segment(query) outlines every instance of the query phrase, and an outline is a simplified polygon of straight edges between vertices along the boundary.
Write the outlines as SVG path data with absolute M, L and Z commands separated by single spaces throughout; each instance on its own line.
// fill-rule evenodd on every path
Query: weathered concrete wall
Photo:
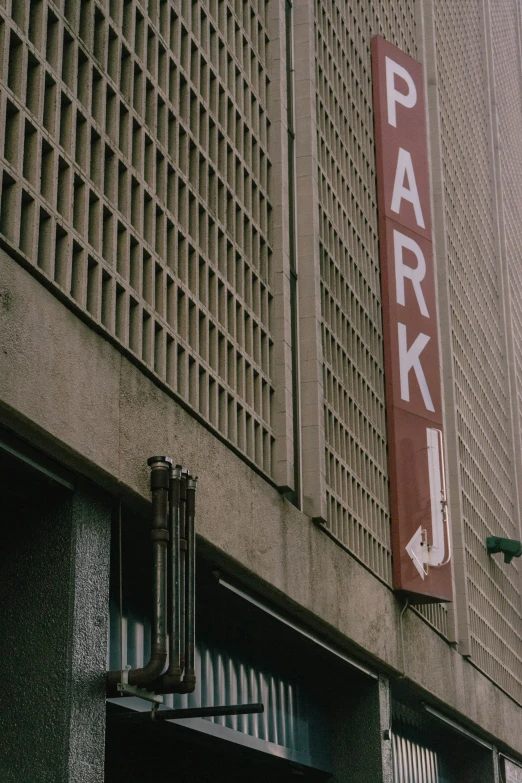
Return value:
M 391 591 L 338 546 L 187 413 L 115 348 L 67 309 L 15 262 L 2 253 L 0 259 L 0 400 L 0 420 L 76 469 L 143 506 L 149 497 L 146 457 L 160 453 L 169 454 L 199 475 L 198 526 L 201 547 L 229 571 L 329 635 L 333 640 L 377 663 L 392 674 L 403 670 L 399 620 L 401 606 Z M 407 611 L 404 619 L 405 675 L 426 692 L 479 725 L 512 748 L 521 752 L 520 707 L 516 705 L 414 614 Z
M 0 553 L 0 637 L 2 641 L 2 709 L 0 713 L 0 778 L 3 782 L 46 783 L 102 783 L 105 721 L 104 677 L 107 637 L 107 605 L 110 522 L 107 500 L 98 492 L 52 490 L 46 482 L 36 480 L 29 486 L 26 471 L 20 481 L 10 481 L 2 490 L 2 501 L 12 523 L 6 525 Z
M 68 783 L 102 783 L 104 776 L 105 701 L 105 673 L 107 657 L 111 505 L 105 493 L 80 491 L 75 492 L 72 511 L 72 551 L 71 598 L 69 611 L 70 625 L 67 695 L 69 713 L 67 759 Z

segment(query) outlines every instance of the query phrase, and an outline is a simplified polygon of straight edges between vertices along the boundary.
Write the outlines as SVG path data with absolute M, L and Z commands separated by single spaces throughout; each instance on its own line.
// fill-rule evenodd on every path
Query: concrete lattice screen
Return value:
M 486 2 L 486 26 L 481 7 L 441 2 L 436 5 L 437 54 L 442 145 L 450 320 L 456 412 L 456 431 L 459 472 L 461 486 L 464 565 L 455 572 L 462 608 L 466 594 L 465 619 L 469 625 L 470 654 L 474 663 L 518 701 L 522 702 L 522 659 L 519 629 L 522 617 L 519 561 L 506 566 L 501 560 L 488 557 L 484 543 L 489 534 L 518 538 L 515 499 L 514 468 L 506 355 L 510 329 L 521 332 L 520 289 L 511 254 L 512 287 L 513 321 L 505 325 L 502 302 L 502 257 L 506 253 L 498 237 L 505 228 L 508 238 L 520 234 L 519 220 L 509 215 L 509 209 L 522 204 L 519 191 L 505 214 L 497 210 L 492 172 L 492 130 L 488 120 L 488 82 L 494 75 L 486 70 L 484 53 L 490 37 L 494 43 L 494 68 L 499 67 L 504 55 L 518 57 L 514 51 L 516 23 L 510 28 L 508 4 L 502 2 L 492 15 L 495 26 L 491 26 Z M 520 189 L 520 185 L 509 182 L 512 154 L 520 155 L 517 145 L 502 145 L 504 201 L 508 204 L 511 188 Z M 509 91 L 509 81 L 501 69 L 497 76 L 498 85 Z M 471 84 L 464 74 L 471 72 L 478 76 Z M 498 128 L 509 140 L 509 127 Z
M 505 233 L 504 251 L 507 270 L 505 285 L 509 290 L 508 337 L 512 339 L 514 367 L 511 380 L 512 400 L 515 414 L 521 422 L 522 410 L 521 390 L 522 386 L 522 278 L 519 252 L 516 248 L 522 237 L 520 215 L 522 208 L 522 184 L 513 171 L 513 162 L 522 167 L 518 124 L 508 115 L 509 109 L 519 112 L 522 104 L 519 85 L 515 85 L 515 75 L 507 66 L 507 57 L 518 55 L 518 42 L 516 32 L 516 15 L 513 8 L 503 1 L 491 16 L 495 63 L 495 87 L 498 97 L 498 132 L 505 142 L 499 146 L 501 185 L 503 196 L 503 225 Z M 522 700 L 522 665 L 520 652 L 520 638 L 515 631 L 522 615 L 521 563 L 514 560 L 512 569 L 497 565 L 493 596 L 495 606 L 501 606 L 502 623 L 500 627 L 509 647 L 509 657 L 505 659 L 509 669 L 519 673 L 517 690 Z M 515 521 L 503 519 L 503 531 L 510 537 L 519 538 Z M 503 669 L 502 675 L 505 682 L 513 679 Z
M 317 137 L 322 336 L 324 371 L 327 518 L 330 531 L 387 583 L 391 585 L 391 549 L 386 448 L 386 434 L 377 219 L 373 139 L 373 122 L 369 51 L 371 35 L 386 26 L 387 3 L 375 6 L 374 18 L 369 19 L 366 11 L 349 3 L 316 3 L 315 29 Z M 411 19 L 404 29 L 404 44 L 409 49 L 414 41 L 414 25 Z
M 4 6 L 0 24 L 0 64 L 3 78 L 2 111 L 6 124 L 2 183 L 1 232 L 42 275 L 167 385 L 211 426 L 270 476 L 272 455 L 271 302 L 267 131 L 267 40 L 265 4 L 237 2 L 183 3 L 177 9 L 166 0 L 151 0 L 144 4 L 119 0 L 54 3 L 49 0 L 13 0 L 11 9 Z
M 321 294 L 325 404 L 326 477 L 328 504 L 328 527 L 335 536 L 387 583 L 391 585 L 391 549 L 386 445 L 385 403 L 378 249 L 378 227 L 373 138 L 373 123 L 370 42 L 372 34 L 380 33 L 415 57 L 416 49 L 415 13 L 411 4 L 401 4 L 399 25 L 392 24 L 391 3 L 376 4 L 370 19 L 366 9 L 346 3 L 333 5 L 316 3 L 316 66 Z M 431 606 L 420 611 L 444 635 L 447 631 L 447 612 L 444 606 Z
M 0 34 L 6 128 L 2 185 L 1 232 L 46 281 L 135 357 L 226 439 L 269 475 L 273 474 L 273 395 L 270 267 L 271 263 L 267 91 L 267 4 L 224 3 L 181 4 L 179 14 L 168 1 L 152 0 L 145 5 L 119 1 L 60 4 L 42 0 L 6 5 Z M 390 585 L 391 570 L 375 195 L 374 188 L 368 21 L 346 8 L 342 11 L 317 4 L 315 13 L 319 180 L 321 191 L 320 238 L 328 524 L 333 533 L 374 572 Z M 404 14 L 404 39 L 396 42 L 408 48 L 415 37 L 412 19 Z M 390 6 L 383 4 L 372 24 L 390 27 Z
M 5 131 L 1 165 L 0 234 L 38 278 L 119 346 L 269 478 L 275 475 L 276 416 L 282 412 L 273 399 L 282 385 L 274 360 L 278 326 L 273 297 L 286 298 L 276 278 L 285 241 L 273 212 L 286 198 L 271 156 L 276 125 L 282 125 L 284 99 L 275 111 L 275 42 L 269 40 L 270 3 L 238 0 L 174 3 L 169 0 L 0 0 L 0 110 Z M 444 349 L 452 355 L 456 439 L 455 458 L 459 477 L 464 564 L 456 570 L 456 597 L 463 625 L 469 626 L 472 662 L 522 703 L 520 561 L 507 565 L 487 557 L 483 541 L 493 533 L 517 538 L 504 317 L 499 304 L 509 286 L 514 346 L 522 345 L 522 282 L 517 255 L 521 234 L 522 185 L 512 178 L 510 161 L 520 154 L 512 121 L 522 102 L 508 72 L 516 57 L 515 25 L 507 2 L 501 2 L 490 30 L 499 92 L 500 178 L 504 195 L 500 220 L 491 191 L 491 143 L 484 70 L 483 19 L 478 8 L 442 1 L 434 4 L 447 250 L 437 263 L 447 263 L 449 340 Z M 370 57 L 370 37 L 378 32 L 415 57 L 419 52 L 414 3 L 384 0 L 364 8 L 358 3 L 316 1 L 312 12 L 314 162 L 309 174 L 318 183 L 315 210 L 320 305 L 323 438 L 327 530 L 386 584 L 392 583 Z M 422 609 L 422 614 L 444 637 L 449 635 L 446 607 L 440 605 Z M 499 219 L 504 233 L 505 281 L 499 270 Z M 519 388 L 522 381 L 522 354 L 514 347 L 513 368 Z M 306 455 L 315 471 L 318 450 Z M 481 76 L 473 87 L 468 77 L 471 69 Z M 521 416 L 522 399 L 512 394 Z M 461 32 L 473 28 L 469 41 Z

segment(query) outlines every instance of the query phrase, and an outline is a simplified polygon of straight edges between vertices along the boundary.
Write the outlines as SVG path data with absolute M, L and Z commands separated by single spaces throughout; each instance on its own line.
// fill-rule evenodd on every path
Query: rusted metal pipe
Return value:
M 194 691 L 196 686 L 195 657 L 195 496 L 197 485 L 197 478 L 187 475 L 186 486 L 185 534 L 187 550 L 186 555 L 185 605 L 185 664 L 183 678 L 178 693 L 190 693 Z
M 182 467 L 178 465 L 171 469 L 169 491 L 169 532 L 168 585 L 168 622 L 169 644 L 169 663 L 167 671 L 149 686 L 157 693 L 171 693 L 176 691 L 180 684 L 182 675 L 181 660 L 181 647 L 182 643 L 180 629 L 181 622 L 180 601 L 180 593 L 184 586 L 180 579 L 180 495 L 182 472 Z
M 183 708 L 177 709 L 157 710 L 153 713 L 154 719 L 166 720 L 190 718 L 222 716 L 263 713 L 264 709 L 263 703 L 251 703 L 253 704 L 229 705 L 220 705 L 204 707 Z
M 180 663 L 181 671 L 184 672 L 186 657 L 186 570 L 187 552 L 186 529 L 186 516 L 187 484 L 188 470 L 180 466 L 176 466 L 180 468 L 180 509 L 179 513 L 180 533 L 180 565 L 179 598 L 180 620 Z
M 128 685 L 145 688 L 161 674 L 167 661 L 166 585 L 167 567 L 167 547 L 169 538 L 168 525 L 168 497 L 170 472 L 172 460 L 168 457 L 151 457 L 148 461 L 151 471 L 152 513 L 151 535 L 153 560 L 153 607 L 151 629 L 151 652 L 149 661 L 144 667 L 128 671 Z M 119 692 L 118 685 L 122 683 L 123 673 L 118 670 L 107 672 L 106 679 L 107 696 L 116 697 L 124 694 Z

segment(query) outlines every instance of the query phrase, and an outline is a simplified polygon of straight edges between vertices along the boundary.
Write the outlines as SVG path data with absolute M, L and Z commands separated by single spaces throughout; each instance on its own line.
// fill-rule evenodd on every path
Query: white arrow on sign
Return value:
M 423 580 L 427 574 L 427 569 L 425 569 L 425 555 L 427 552 L 427 547 L 425 544 L 424 537 L 425 531 L 419 526 L 407 545 L 406 550 L 411 558 L 414 566 Z
M 444 527 L 445 505 L 445 493 L 442 484 L 442 474 L 441 465 L 442 455 L 439 447 L 440 441 L 440 431 L 432 428 L 427 428 L 428 459 L 432 526 L 432 543 L 429 549 L 429 566 L 439 566 L 443 563 L 445 556 Z
M 426 531 L 419 526 L 405 548 L 422 579 L 427 575 L 429 567 L 439 567 L 449 562 L 450 552 L 445 560 L 445 534 L 444 529 L 447 524 L 447 515 L 443 458 L 441 446 L 442 433 L 439 429 L 427 428 L 428 467 L 430 491 L 432 534 L 432 545 L 427 544 Z M 448 532 L 448 551 L 449 547 L 449 530 Z

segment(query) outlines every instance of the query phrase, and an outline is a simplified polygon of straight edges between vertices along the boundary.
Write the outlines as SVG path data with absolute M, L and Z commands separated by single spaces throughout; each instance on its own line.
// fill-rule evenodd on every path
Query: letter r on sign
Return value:
M 411 279 L 421 314 L 429 318 L 429 314 L 423 293 L 421 285 L 426 273 L 426 262 L 422 251 L 417 242 L 395 229 L 393 230 L 394 246 L 394 254 L 396 289 L 396 297 L 397 303 L 405 306 L 405 293 L 404 278 Z M 404 249 L 411 251 L 417 257 L 417 267 L 413 268 L 404 264 L 403 255 Z

